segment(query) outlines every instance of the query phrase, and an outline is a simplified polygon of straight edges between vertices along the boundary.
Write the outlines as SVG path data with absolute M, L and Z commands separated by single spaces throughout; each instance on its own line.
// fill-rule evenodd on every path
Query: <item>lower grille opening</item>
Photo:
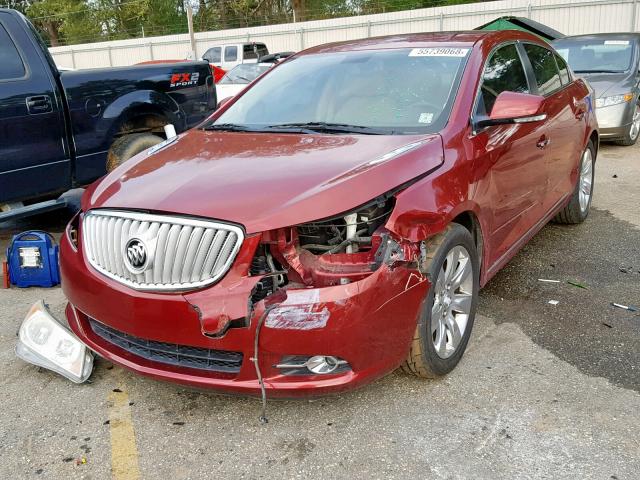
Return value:
M 235 374 L 239 373 L 243 359 L 243 353 L 208 349 L 161 342 L 143 339 L 119 331 L 105 325 L 91 318 L 90 323 L 93 332 L 104 340 L 142 358 L 159 363 L 216 372 Z

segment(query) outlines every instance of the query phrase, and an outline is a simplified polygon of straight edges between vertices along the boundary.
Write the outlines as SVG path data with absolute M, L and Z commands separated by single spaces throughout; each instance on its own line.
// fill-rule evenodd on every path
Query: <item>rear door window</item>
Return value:
M 538 91 L 540 95 L 547 96 L 562 88 L 562 83 L 559 71 L 555 60 L 555 56 L 553 52 L 541 46 L 532 44 L 525 44 L 524 48 L 530 60 L 536 80 Z
M 492 54 L 485 67 L 482 82 L 479 101 L 477 107 L 477 114 L 481 116 L 489 116 L 499 94 L 505 91 L 520 93 L 529 93 L 529 88 L 523 65 L 517 49 L 513 43 L 499 48 Z
M 203 54 L 203 59 L 209 62 L 210 63 L 220 63 L 221 61 L 221 47 L 215 47 L 208 49 L 204 55 Z
M 24 77 L 26 72 L 25 68 L 19 53 L 15 45 L 4 27 L 0 23 L 0 80 L 5 80 L 18 79 Z
M 224 56 L 224 61 L 227 62 L 235 62 L 237 59 L 237 46 L 227 46 L 225 47 Z

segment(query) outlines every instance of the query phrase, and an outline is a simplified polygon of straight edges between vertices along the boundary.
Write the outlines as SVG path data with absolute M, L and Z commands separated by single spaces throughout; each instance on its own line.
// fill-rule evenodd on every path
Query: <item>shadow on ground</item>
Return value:
M 640 391 L 640 314 L 611 307 L 610 302 L 640 305 L 640 230 L 629 223 L 617 219 L 608 212 L 593 209 L 585 224 L 574 226 L 549 224 L 531 240 L 509 264 L 494 277 L 481 293 L 480 312 L 491 317 L 498 323 L 515 322 L 535 342 L 592 376 L 602 376 L 621 386 Z M 539 278 L 562 280 L 560 284 L 538 282 Z M 583 285 L 585 289 L 570 285 L 568 280 Z M 548 300 L 559 300 L 557 306 L 549 305 Z

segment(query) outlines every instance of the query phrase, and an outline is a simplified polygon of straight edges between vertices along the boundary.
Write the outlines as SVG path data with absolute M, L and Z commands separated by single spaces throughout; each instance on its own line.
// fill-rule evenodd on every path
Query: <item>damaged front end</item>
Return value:
M 394 195 L 385 195 L 344 214 L 295 226 L 272 230 L 246 239 L 253 253 L 249 262 L 246 245 L 238 261 L 247 271 L 235 281 L 226 278 L 206 296 L 203 291 L 184 295 L 198 313 L 203 334 L 211 338 L 223 339 L 237 329 L 255 331 L 256 345 L 260 344 L 261 357 L 269 359 L 260 376 L 271 378 L 279 376 L 317 378 L 322 376 L 353 375 L 357 369 L 391 370 L 402 361 L 416 325 L 416 319 L 429 284 L 419 269 L 425 254 L 422 242 L 409 242 L 399 238 L 384 227 L 395 205 Z M 373 359 L 364 360 L 376 351 Z M 255 351 L 252 360 L 259 356 Z
M 112 361 L 143 374 L 192 386 L 218 389 L 226 392 L 258 395 L 267 390 L 270 396 L 293 397 L 334 393 L 369 382 L 398 367 L 405 358 L 429 284 L 419 268 L 424 258 L 420 243 L 400 238 L 385 226 L 395 206 L 396 197 L 390 193 L 343 214 L 303 224 L 246 235 L 228 271 L 218 282 L 208 288 L 170 293 L 131 289 L 86 268 L 85 248 L 74 249 L 66 237 L 61 242 L 63 289 L 70 302 L 66 315 L 72 330 L 89 348 Z
M 418 279 L 423 280 L 418 267 L 422 255 L 420 243 L 406 242 L 398 238 L 384 227 L 393 209 L 395 201 L 394 196 L 383 196 L 348 213 L 300 225 L 273 230 L 248 238 L 249 248 L 255 252 L 247 266 L 246 276 L 225 291 L 224 296 L 227 300 L 232 297 L 248 297 L 247 311 L 243 318 L 239 318 L 219 295 L 215 294 L 215 301 L 200 302 L 201 292 L 184 295 L 201 317 L 204 335 L 214 338 L 224 335 L 229 328 L 247 328 L 256 310 L 275 305 L 280 307 L 268 315 L 266 326 L 273 328 L 306 330 L 324 327 L 328 319 L 328 311 L 318 307 L 321 288 L 344 286 L 343 292 L 354 291 L 346 286 L 362 281 L 384 266 L 388 274 L 398 268 L 409 271 Z M 288 306 L 292 299 L 301 297 L 310 300 L 302 309 Z M 215 305 L 216 316 L 208 321 L 205 310 L 208 305 Z M 239 264 L 248 260 L 240 257 Z M 219 287 L 226 287 L 224 280 Z

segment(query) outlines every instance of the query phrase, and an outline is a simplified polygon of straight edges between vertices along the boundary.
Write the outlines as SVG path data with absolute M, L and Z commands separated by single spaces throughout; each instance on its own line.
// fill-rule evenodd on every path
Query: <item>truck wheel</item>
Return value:
M 452 223 L 445 231 L 428 241 L 426 272 L 432 283 L 419 315 L 416 329 L 407 358 L 401 368 L 406 372 L 424 378 L 432 378 L 444 375 L 453 370 L 460 360 L 466 348 L 473 326 L 478 298 L 479 286 L 479 260 L 476 247 L 471 234 L 465 227 Z
M 135 133 L 122 136 L 114 141 L 108 153 L 106 166 L 108 172 L 110 172 L 127 160 L 139 153 L 163 141 L 161 137 L 148 133 Z
M 554 222 L 562 224 L 575 224 L 582 223 L 588 216 L 592 198 L 594 178 L 595 149 L 592 142 L 590 141 L 582 155 L 579 167 L 579 175 L 577 183 L 570 201 L 554 218 Z
M 635 108 L 633 119 L 628 131 L 623 139 L 616 142 L 615 143 L 619 145 L 626 146 L 631 146 L 635 144 L 640 136 L 640 100 Z

